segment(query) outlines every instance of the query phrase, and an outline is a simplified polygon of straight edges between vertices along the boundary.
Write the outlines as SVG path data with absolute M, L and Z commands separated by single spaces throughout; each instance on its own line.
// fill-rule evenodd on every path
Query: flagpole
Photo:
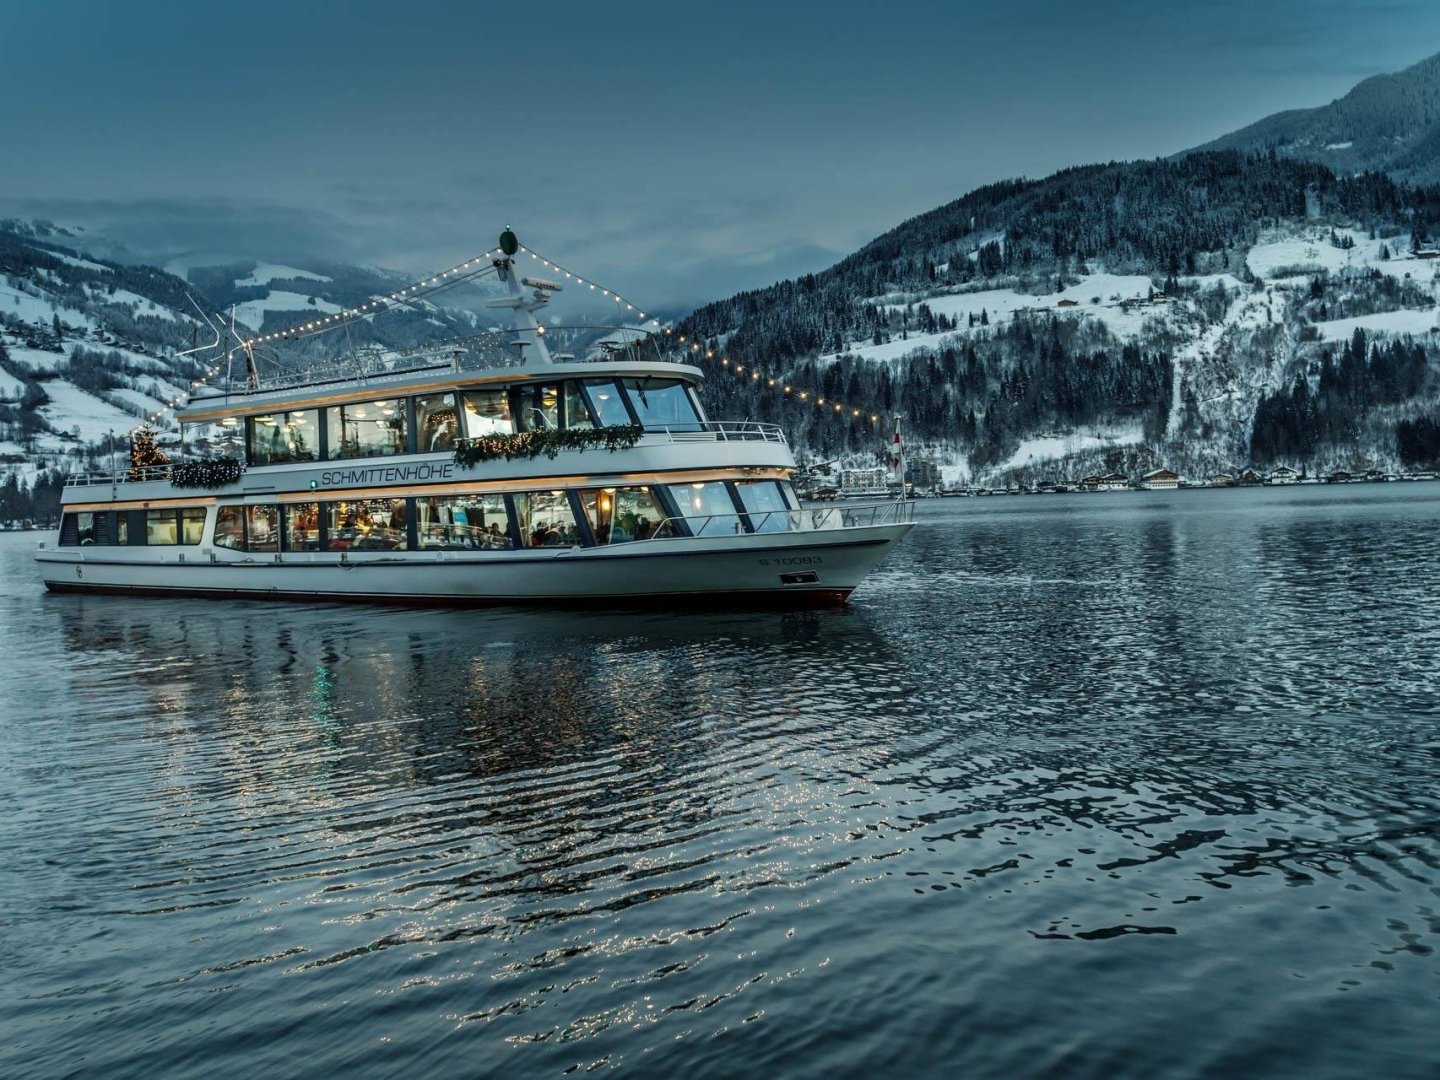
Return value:
M 891 462 L 892 474 L 898 482 L 898 491 L 897 498 L 903 501 L 906 495 L 905 486 L 905 461 L 904 446 L 901 431 L 901 422 L 903 414 L 894 414 L 894 430 L 891 451 Z

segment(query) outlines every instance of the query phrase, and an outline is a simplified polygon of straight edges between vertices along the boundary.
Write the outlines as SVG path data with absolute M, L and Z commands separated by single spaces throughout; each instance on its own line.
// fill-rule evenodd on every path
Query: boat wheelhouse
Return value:
M 217 460 L 168 463 L 119 475 L 76 477 L 64 489 L 60 535 L 36 554 L 50 590 L 436 603 L 673 601 L 685 597 L 809 604 L 843 601 L 911 526 L 911 504 L 901 500 L 821 508 L 804 507 L 790 484 L 796 464 L 783 432 L 773 424 L 708 420 L 698 395 L 705 376 L 695 366 L 609 355 L 595 361 L 553 361 L 534 315 L 558 286 L 545 282 L 527 297 L 513 267 L 513 251 L 495 262 L 516 314 L 516 366 L 470 370 L 448 365 L 292 386 L 228 388 L 197 397 L 177 414 L 183 435 L 208 424 L 244 448 L 244 462 Z

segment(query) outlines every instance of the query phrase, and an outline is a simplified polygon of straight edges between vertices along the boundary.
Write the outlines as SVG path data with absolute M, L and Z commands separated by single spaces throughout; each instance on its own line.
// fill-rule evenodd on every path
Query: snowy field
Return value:
M 1315 325 L 1324 341 L 1344 341 L 1352 337 L 1355 329 L 1361 329 L 1369 333 L 1422 336 L 1437 328 L 1437 314 L 1435 309 L 1422 310 L 1404 310 L 1374 314 L 1316 323 Z
M 125 433 L 136 425 L 136 417 L 113 406 L 61 380 L 45 383 L 44 388 L 51 401 L 40 409 L 42 416 L 57 430 L 70 433 L 78 429 L 80 439 L 89 442 L 101 440 L 110 432 Z
M 914 301 L 915 308 L 924 302 L 933 313 L 957 319 L 960 329 L 932 334 L 911 332 L 906 340 L 896 337 L 884 344 L 852 344 L 844 354 L 872 361 L 894 361 L 922 348 L 939 348 L 946 340 L 988 328 L 968 326 L 969 317 L 985 315 L 991 327 L 1013 316 L 1014 312 L 1043 313 L 1099 320 L 1115 337 L 1123 339 L 1139 335 L 1145 323 L 1165 309 L 1146 305 L 1126 309 L 1122 303 L 1147 298 L 1152 287 L 1151 279 L 1143 275 L 1092 274 L 1062 292 L 1039 295 L 1024 294 L 1008 288 L 942 295 Z M 886 303 L 886 310 L 893 312 L 905 311 L 906 304 Z M 834 353 L 820 356 L 821 361 L 837 359 Z
M 57 313 L 61 322 L 71 326 L 91 328 L 94 324 L 88 317 L 68 307 L 54 305 L 50 301 L 38 298 L 16 288 L 8 276 L 0 277 L 0 311 L 30 323 L 49 326 Z
M 266 314 L 270 312 L 332 314 L 342 310 L 340 306 L 318 298 L 314 304 L 309 303 L 310 297 L 301 294 L 276 290 L 263 299 L 249 301 L 236 306 L 235 319 L 258 331 L 263 325 Z
M 128 290 L 118 289 L 112 294 L 102 289 L 92 289 L 91 294 L 95 302 L 103 304 L 117 304 L 133 308 L 135 314 L 157 317 L 172 321 L 179 321 L 183 317 L 168 308 L 158 305 L 152 301 Z
M 165 401 L 159 401 L 152 397 L 137 390 L 126 388 L 110 391 L 112 397 L 131 404 L 148 415 L 165 406 Z M 174 392 L 173 387 L 166 400 L 173 400 Z
M 1098 432 L 1084 431 L 1060 435 L 1046 435 L 1023 440 L 1011 458 L 997 467 L 998 471 L 1010 470 L 1062 458 L 1086 451 L 1111 449 L 1119 447 L 1140 444 L 1143 440 L 1142 429 L 1137 427 Z
M 0 400 L 7 401 L 19 401 L 23 395 L 24 382 L 0 368 Z
M 8 338 L 5 342 L 7 352 L 12 361 L 39 372 L 52 371 L 68 363 L 69 351 L 62 353 L 30 348 L 12 343 Z
M 235 282 L 236 287 L 248 287 L 267 286 L 273 281 L 279 279 L 301 279 L 328 282 L 332 280 L 330 277 L 280 264 L 259 263 L 248 276 Z
M 1431 283 L 1440 267 L 1440 260 L 1410 257 L 1408 238 L 1371 239 L 1366 233 L 1353 229 L 1336 229 L 1336 234 L 1354 241 L 1354 246 L 1347 249 L 1336 247 L 1330 240 L 1330 229 L 1315 227 L 1297 231 L 1293 228 L 1268 233 L 1248 252 L 1247 265 L 1254 274 L 1267 279 L 1326 271 L 1334 275 L 1349 270 L 1373 269 L 1395 278 L 1409 278 L 1423 284 Z M 1382 246 L 1390 251 L 1391 257 L 1387 259 L 1381 257 Z

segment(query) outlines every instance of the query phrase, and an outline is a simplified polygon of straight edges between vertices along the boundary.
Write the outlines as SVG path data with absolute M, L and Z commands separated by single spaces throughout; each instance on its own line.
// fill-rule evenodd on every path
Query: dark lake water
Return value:
M 35 536 L 0 536 L 0 1071 L 6 1077 L 551 1076 L 594 1069 L 662 1076 L 1436 1077 L 1440 1057 L 1440 483 L 1279 490 L 971 499 L 922 504 L 917 529 L 844 610 L 797 614 L 464 612 L 44 596 L 29 560 Z

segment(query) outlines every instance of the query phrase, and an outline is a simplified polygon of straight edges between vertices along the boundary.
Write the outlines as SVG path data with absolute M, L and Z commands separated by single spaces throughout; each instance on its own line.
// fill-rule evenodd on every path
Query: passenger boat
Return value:
M 912 526 L 911 504 L 901 499 L 819 508 L 803 506 L 790 483 L 797 465 L 783 432 L 774 424 L 709 420 L 698 397 L 704 373 L 693 365 L 612 352 L 591 361 L 552 356 L 537 316 L 561 284 L 519 276 L 514 235 L 507 231 L 492 263 L 506 293 L 493 303 L 514 311 L 511 366 L 466 370 L 444 363 L 343 379 L 260 386 L 251 360 L 247 382 L 199 393 L 176 414 L 182 431 L 211 424 L 243 438 L 245 461 L 180 461 L 110 475 L 73 477 L 63 492 L 61 530 L 36 553 L 50 591 L 427 604 L 708 602 L 807 605 L 842 603 Z

